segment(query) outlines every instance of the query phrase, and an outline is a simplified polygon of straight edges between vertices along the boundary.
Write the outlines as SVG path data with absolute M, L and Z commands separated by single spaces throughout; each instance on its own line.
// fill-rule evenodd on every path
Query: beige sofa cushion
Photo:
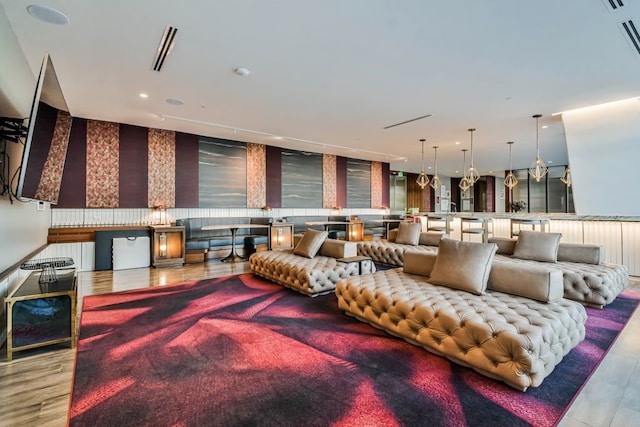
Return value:
M 605 250 L 603 246 L 594 245 L 578 244 L 561 243 L 558 248 L 557 261 L 564 261 L 589 264 L 599 265 L 604 263 Z
M 563 280 L 563 275 L 561 270 L 542 265 L 515 263 L 494 259 L 487 286 L 487 289 L 503 292 L 528 298 L 543 302 L 556 302 L 563 298 L 564 291 Z
M 457 241 L 452 239 L 444 238 L 440 242 L 437 257 L 430 275 L 429 282 L 470 292 L 479 295 L 483 294 L 486 288 L 492 264 L 497 248 L 496 244 Z
M 496 254 L 503 255 L 513 255 L 516 245 L 518 239 L 514 239 L 503 237 L 497 237 L 493 236 L 488 238 L 488 243 L 495 243 L 498 247 Z
M 327 238 L 322 244 L 319 251 L 319 255 L 326 256 L 336 258 L 344 258 L 357 256 L 357 243 Z
M 557 260 L 558 249 L 561 233 L 546 233 L 530 231 L 522 231 L 519 233 L 513 257 L 518 258 L 546 262 L 551 262 L 555 263 Z
M 407 250 L 404 254 L 404 263 L 403 272 L 411 274 L 415 274 L 427 277 L 430 276 L 432 270 L 436 260 L 437 256 L 436 254 Z
M 302 256 L 309 258 L 313 258 L 318 252 L 320 248 L 324 242 L 327 238 L 328 234 L 326 231 L 322 231 L 311 229 L 307 229 L 304 234 L 302 238 L 298 243 L 294 249 L 294 254 Z
M 398 234 L 398 229 L 392 229 L 394 230 L 389 230 L 386 241 L 387 240 L 389 242 L 395 242 Z
M 419 237 L 421 230 L 421 223 L 416 223 L 402 222 L 399 224 L 397 236 L 395 242 L 400 244 L 419 245 Z
M 444 234 L 435 232 L 421 232 L 419 235 L 419 245 L 435 246 L 439 246 L 440 241 L 444 236 Z

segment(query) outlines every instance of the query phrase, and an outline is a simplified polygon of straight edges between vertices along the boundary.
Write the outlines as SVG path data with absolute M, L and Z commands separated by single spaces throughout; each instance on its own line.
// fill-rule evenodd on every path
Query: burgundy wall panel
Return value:
M 77 118 L 73 118 L 62 179 L 58 203 L 55 207 L 64 208 L 84 208 L 86 203 L 86 143 L 87 123 L 85 119 Z
M 175 202 L 175 208 L 197 208 L 199 200 L 198 190 L 199 174 L 199 137 L 196 135 L 176 132 L 175 137 Z
M 486 178 L 487 208 L 487 212 L 495 212 L 495 203 L 496 199 L 495 194 L 495 176 L 487 176 Z
M 338 206 L 343 207 L 348 207 L 347 204 L 347 158 L 339 156 L 337 156 L 336 161 L 336 202 Z
M 382 205 L 388 207 L 390 206 L 390 163 L 382 163 Z
M 266 146 L 266 205 L 273 208 L 280 208 L 282 205 L 282 177 L 281 172 L 282 168 L 281 149 L 278 147 Z
M 119 135 L 119 208 L 148 208 L 148 128 L 124 124 L 120 124 Z

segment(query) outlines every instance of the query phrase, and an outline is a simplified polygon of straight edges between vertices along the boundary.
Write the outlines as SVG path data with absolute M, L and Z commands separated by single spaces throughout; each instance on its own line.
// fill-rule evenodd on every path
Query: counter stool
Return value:
M 494 232 L 490 229 L 490 225 L 492 224 L 492 220 L 488 218 L 470 217 L 461 217 L 461 240 L 463 242 L 465 234 L 470 234 L 481 235 L 483 243 L 487 243 L 489 235 Z M 467 226 L 465 229 L 465 224 Z
M 440 232 L 449 235 L 451 230 L 450 225 L 450 220 L 448 215 L 437 215 L 427 215 L 427 231 Z
M 511 238 L 518 236 L 522 225 L 530 226 L 532 231 L 536 231 L 536 226 L 540 226 L 540 232 L 546 232 L 546 227 L 547 221 L 542 219 L 530 218 L 510 218 L 510 234 Z

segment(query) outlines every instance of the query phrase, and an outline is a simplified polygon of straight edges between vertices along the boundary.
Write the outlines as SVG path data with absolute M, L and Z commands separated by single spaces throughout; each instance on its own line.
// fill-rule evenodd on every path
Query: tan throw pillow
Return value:
M 324 242 L 327 238 L 328 234 L 326 231 L 323 231 L 311 229 L 307 229 L 304 234 L 302 238 L 299 242 L 294 249 L 294 254 L 300 255 L 305 257 L 312 258 L 317 254 L 320 248 Z
M 418 245 L 421 228 L 421 223 L 416 223 L 402 222 L 399 224 L 397 236 L 395 242 L 401 244 Z
M 555 263 L 557 260 L 558 249 L 561 236 L 561 233 L 547 233 L 531 231 L 520 231 L 514 252 L 512 257 L 516 258 Z
M 387 241 L 390 242 L 395 242 L 398 234 L 398 229 L 392 229 L 394 230 L 389 230 L 387 237 Z
M 435 232 L 421 232 L 419 235 L 419 244 L 429 246 L 438 246 L 440 241 L 444 236 L 444 234 Z
M 413 252 L 410 250 L 406 250 L 404 256 L 403 269 L 404 273 L 413 274 L 429 277 L 432 271 L 437 255 L 435 254 L 420 252 Z
M 470 292 L 478 295 L 483 294 L 486 288 L 497 246 L 496 244 L 457 241 L 452 239 L 443 238 L 440 242 L 437 256 L 429 279 L 430 283 L 441 285 Z

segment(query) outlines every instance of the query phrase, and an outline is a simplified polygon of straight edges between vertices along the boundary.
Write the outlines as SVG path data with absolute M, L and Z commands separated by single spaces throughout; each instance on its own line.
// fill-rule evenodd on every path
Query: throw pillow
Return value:
M 327 239 L 328 233 L 325 231 L 316 230 L 308 228 L 305 232 L 302 238 L 299 242 L 294 249 L 294 254 L 300 255 L 305 257 L 312 258 L 317 254 L 320 248 L 326 239 Z
M 557 260 L 557 256 L 561 233 L 547 233 L 532 231 L 520 231 L 514 252 L 512 257 L 516 258 L 555 263 Z
M 421 223 L 416 223 L 402 222 L 399 224 L 397 236 L 395 242 L 401 244 L 418 245 L 421 228 Z
M 441 285 L 470 292 L 478 295 L 483 294 L 486 289 L 494 257 L 497 249 L 497 245 L 488 243 L 466 242 L 443 238 L 440 242 L 437 256 L 429 279 L 430 283 Z

